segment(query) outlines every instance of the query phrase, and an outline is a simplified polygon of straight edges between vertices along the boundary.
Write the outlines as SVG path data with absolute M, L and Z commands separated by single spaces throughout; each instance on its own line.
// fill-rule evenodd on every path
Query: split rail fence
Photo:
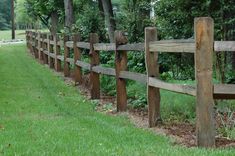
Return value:
M 102 74 L 116 77 L 116 91 L 117 111 L 125 111 L 127 107 L 127 102 L 126 79 L 137 81 L 147 85 L 148 114 L 149 122 L 149 127 L 155 127 L 160 119 L 160 89 L 163 89 L 196 97 L 196 122 L 197 142 L 198 146 L 207 147 L 215 147 L 215 138 L 216 132 L 215 128 L 214 99 L 235 99 L 235 85 L 225 84 L 213 84 L 212 80 L 213 66 L 213 52 L 235 51 L 235 41 L 214 41 L 214 24 L 213 19 L 206 17 L 201 17 L 194 20 L 194 40 L 157 40 L 157 29 L 153 27 L 145 28 L 145 43 L 128 44 L 127 40 L 121 31 L 115 31 L 115 43 L 99 43 L 99 39 L 98 35 L 94 33 L 90 34 L 89 42 L 84 42 L 80 40 L 80 36 L 76 34 L 72 36 L 65 36 L 61 40 L 58 35 L 54 36 L 47 34 L 38 32 L 26 31 L 27 46 L 29 50 L 36 58 L 49 65 L 50 68 L 54 68 L 58 72 L 63 70 L 65 78 L 73 72 L 75 84 L 82 84 L 82 68 L 90 71 L 90 87 L 91 99 L 100 99 L 100 74 Z M 158 52 L 185 53 L 193 53 L 195 60 L 195 72 L 196 82 L 195 86 L 191 85 L 174 84 L 162 81 L 159 77 Z M 128 71 L 127 66 L 128 61 L 127 54 L 128 51 L 141 52 L 145 52 L 145 60 L 147 75 Z M 99 51 L 115 52 L 115 69 L 100 66 L 100 60 Z M 81 61 L 82 49 L 89 49 L 90 63 Z M 69 58 L 71 50 L 73 53 L 73 58 Z M 61 48 L 64 48 L 64 55 L 61 54 Z M 74 65 L 73 71 L 69 65 Z

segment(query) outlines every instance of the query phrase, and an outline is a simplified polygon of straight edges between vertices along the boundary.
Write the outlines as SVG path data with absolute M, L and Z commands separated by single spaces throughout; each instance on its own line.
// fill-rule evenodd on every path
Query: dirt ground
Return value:
M 170 137 L 170 139 L 173 145 L 181 145 L 187 147 L 196 147 L 196 131 L 195 124 L 185 123 L 177 123 L 173 122 L 169 123 L 163 123 L 157 127 L 151 128 L 148 127 L 148 114 L 146 110 L 130 109 L 126 110 L 128 111 L 124 113 L 118 113 L 116 110 L 116 98 L 112 96 L 109 96 L 102 94 L 100 100 L 98 100 L 98 103 L 96 107 L 96 111 L 97 111 L 114 116 L 117 115 L 123 114 L 127 116 L 135 126 L 152 131 L 158 134 L 164 135 Z M 216 148 L 226 148 L 230 147 L 235 148 L 235 140 L 231 140 L 228 138 L 223 137 L 219 136 L 216 136 Z M 84 84 L 76 86 L 81 93 L 83 95 L 88 99 L 90 99 L 89 86 L 89 77 L 84 75 L 83 79 L 83 83 Z M 55 72 L 56 74 L 61 76 L 68 85 L 75 85 L 74 81 L 70 78 L 64 78 L 62 73 L 59 73 Z M 234 117 L 235 119 L 235 115 L 234 113 Z M 109 107 L 106 106 L 108 105 Z

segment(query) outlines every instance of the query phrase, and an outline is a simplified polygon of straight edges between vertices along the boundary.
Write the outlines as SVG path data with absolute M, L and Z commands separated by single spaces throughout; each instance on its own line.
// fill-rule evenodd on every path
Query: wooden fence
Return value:
M 198 146 L 207 147 L 211 147 L 215 146 L 215 134 L 214 99 L 235 99 L 235 85 L 221 84 L 213 84 L 212 80 L 213 52 L 235 51 L 235 41 L 214 41 L 214 26 L 213 19 L 206 17 L 195 18 L 194 25 L 195 30 L 194 39 L 190 40 L 157 40 L 157 28 L 150 27 L 145 29 L 145 43 L 128 44 L 126 37 L 122 35 L 123 33 L 119 31 L 115 31 L 115 43 L 99 43 L 99 38 L 97 34 L 90 34 L 89 42 L 82 42 L 78 33 L 72 36 L 65 36 L 62 40 L 57 36 L 52 36 L 48 34 L 38 32 L 26 31 L 27 45 L 30 52 L 37 58 L 52 68 L 59 72 L 63 69 L 64 76 L 70 76 L 71 72 L 70 64 L 74 65 L 73 74 L 74 72 L 74 80 L 76 84 L 82 83 L 82 68 L 90 71 L 90 86 L 91 99 L 100 99 L 100 82 L 99 78 L 100 74 L 112 76 L 116 77 L 117 103 L 117 111 L 125 111 L 127 107 L 127 102 L 126 79 L 137 81 L 147 85 L 148 115 L 150 128 L 156 126 L 161 118 L 160 113 L 160 89 L 163 89 L 196 97 L 196 122 L 197 142 Z M 158 52 L 187 53 L 192 53 L 195 58 L 195 68 L 196 86 L 190 85 L 174 84 L 161 81 L 159 77 Z M 127 66 L 128 61 L 127 56 L 127 51 L 141 52 L 145 52 L 145 59 L 147 75 L 128 71 Z M 102 67 L 100 64 L 99 51 L 115 51 L 115 68 Z M 90 63 L 81 61 L 82 49 L 89 49 Z M 74 58 L 69 58 L 71 50 L 74 54 Z M 61 50 L 64 46 L 64 55 L 61 55 Z

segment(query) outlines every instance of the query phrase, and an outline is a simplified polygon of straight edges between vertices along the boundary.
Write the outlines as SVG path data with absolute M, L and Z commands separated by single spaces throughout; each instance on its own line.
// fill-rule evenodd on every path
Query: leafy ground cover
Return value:
M 80 95 L 76 88 L 70 85 L 66 85 L 61 77 L 57 76 L 46 67 L 39 64 L 26 53 L 26 49 L 24 45 L 17 45 L 9 47 L 9 46 L 0 47 L 0 155 L 41 155 L 112 155 L 177 155 L 181 156 L 186 155 L 204 155 L 208 156 L 213 155 L 234 155 L 235 149 L 230 148 L 226 149 L 209 149 L 187 148 L 171 144 L 171 140 L 167 137 L 155 134 L 149 131 L 137 128 L 127 119 L 125 115 L 113 116 L 106 115 L 101 113 L 95 112 L 92 103 Z

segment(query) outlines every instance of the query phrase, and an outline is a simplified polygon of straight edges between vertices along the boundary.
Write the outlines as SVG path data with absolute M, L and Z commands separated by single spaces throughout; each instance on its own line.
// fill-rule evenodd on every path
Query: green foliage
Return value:
M 76 24 L 74 28 L 75 30 L 73 31 L 79 31 L 81 35 L 83 40 L 85 40 L 89 39 L 89 34 L 92 33 L 98 33 L 98 34 L 100 37 L 100 41 L 102 41 L 104 42 L 106 37 L 105 36 L 105 30 L 104 21 L 100 15 L 100 13 L 98 7 L 98 3 L 96 2 L 90 1 L 78 0 L 76 1 L 75 2 L 75 12 L 77 12 L 76 17 L 75 15 L 76 22 L 75 22 Z
M 118 27 L 117 29 L 126 31 L 128 34 L 129 43 L 130 42 L 142 42 L 144 38 L 144 29 L 145 27 L 153 25 L 153 24 L 150 18 L 150 8 L 151 10 L 150 1 L 148 0 L 149 1 L 143 0 L 125 0 L 125 2 L 121 5 L 120 9 L 116 14 L 116 19 Z
M 23 26 L 29 25 L 28 24 L 33 22 L 33 21 L 35 22 L 33 18 L 30 16 L 29 16 L 25 7 L 25 2 L 27 1 L 23 0 L 17 0 L 15 12 L 16 19 L 16 23 L 20 28 L 21 24 Z
M 3 30 L 10 29 L 11 19 L 11 1 L 9 0 L 1 0 L 0 3 L 0 30 Z
M 32 17 L 38 20 L 39 20 L 45 25 L 49 28 L 51 27 L 51 23 L 50 18 L 52 13 L 55 12 L 59 15 L 59 19 L 60 23 L 63 23 L 64 19 L 64 1 L 62 0 L 26 0 L 25 5 L 26 11 L 27 9 L 27 14 Z

